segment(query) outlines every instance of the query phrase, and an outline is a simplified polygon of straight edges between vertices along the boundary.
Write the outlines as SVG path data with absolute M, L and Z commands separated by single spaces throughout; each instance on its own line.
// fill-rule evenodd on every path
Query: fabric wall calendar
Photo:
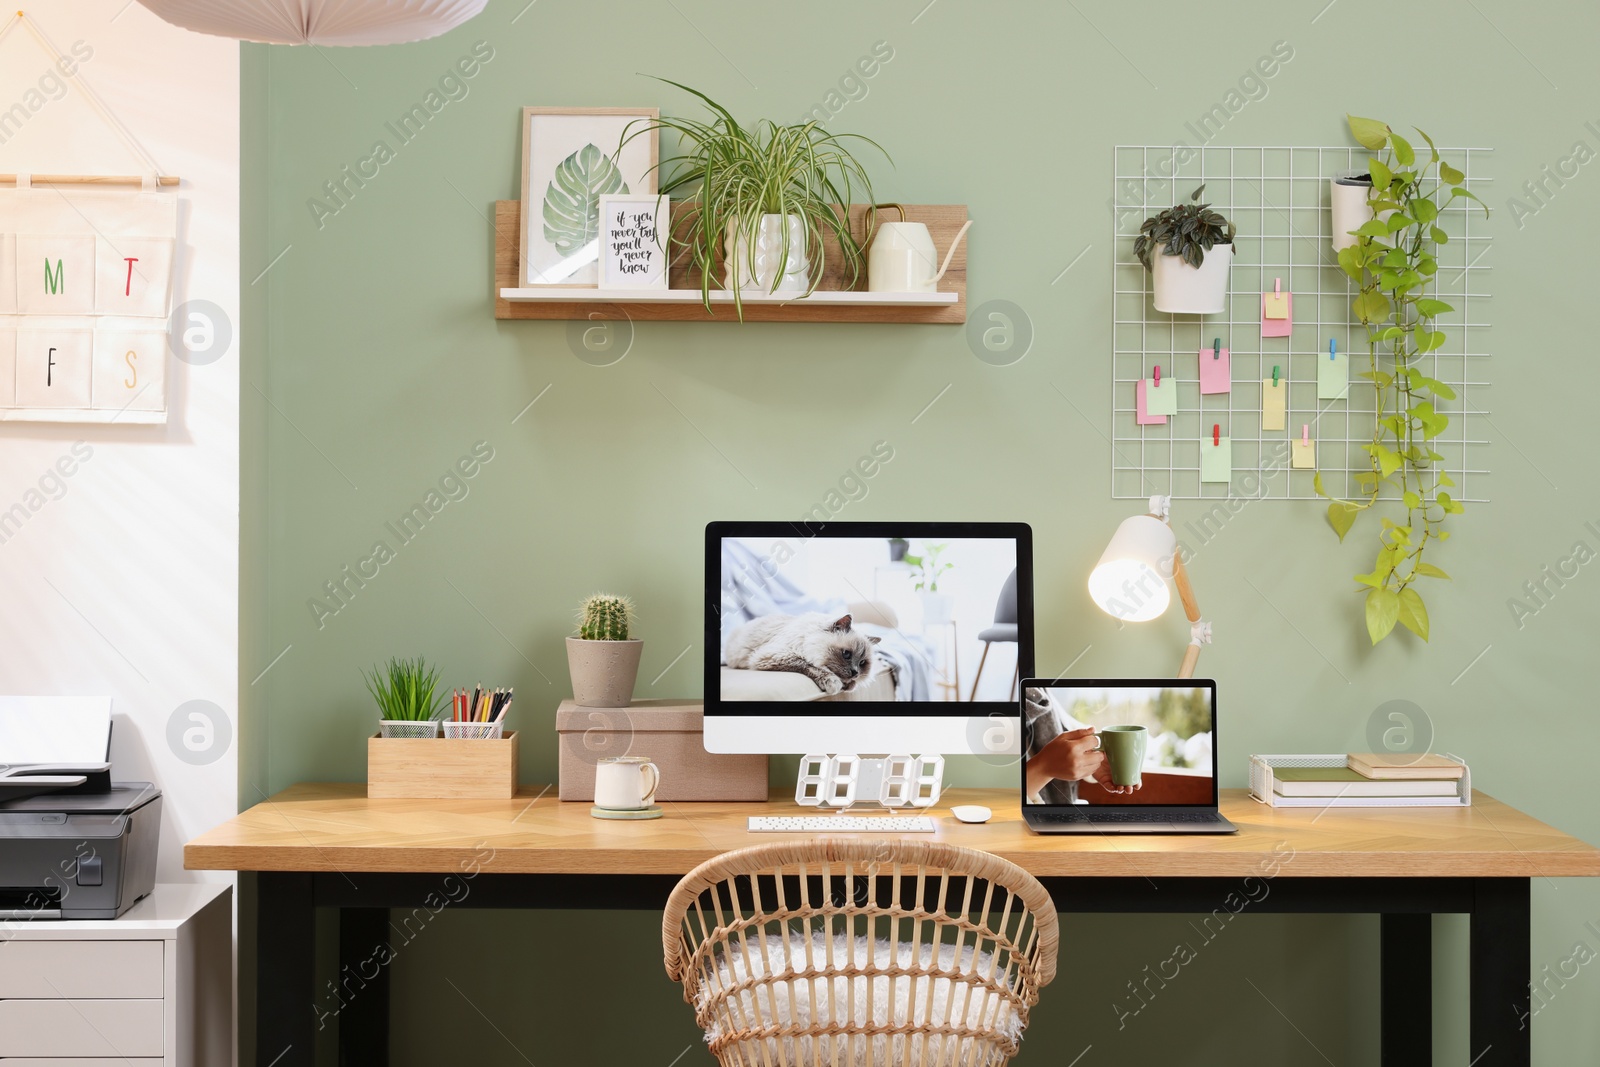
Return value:
M 14 190 L 0 190 L 0 421 L 166 423 L 166 376 L 177 230 L 177 197 L 148 188 L 141 192 L 83 191 L 31 188 L 21 174 Z

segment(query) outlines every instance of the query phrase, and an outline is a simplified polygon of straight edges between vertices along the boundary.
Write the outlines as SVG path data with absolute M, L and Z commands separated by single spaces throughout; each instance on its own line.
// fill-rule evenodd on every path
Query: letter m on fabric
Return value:
M 53 295 L 61 294 L 64 290 L 64 270 L 63 261 L 57 258 L 53 272 L 48 257 L 44 262 L 44 283 L 45 291 Z

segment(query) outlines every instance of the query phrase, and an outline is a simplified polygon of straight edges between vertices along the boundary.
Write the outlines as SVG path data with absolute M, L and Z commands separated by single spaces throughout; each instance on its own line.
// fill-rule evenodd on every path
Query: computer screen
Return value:
M 706 527 L 705 742 L 708 750 L 725 752 L 903 754 L 1015 752 L 1019 681 L 1031 673 L 1033 658 L 1031 531 L 1021 523 L 718 523 Z
M 1215 682 L 1199 680 L 1145 681 L 1059 681 L 1032 679 L 1025 681 L 1023 708 L 1023 803 L 1053 805 L 1075 804 L 1206 805 L 1216 804 L 1216 741 Z

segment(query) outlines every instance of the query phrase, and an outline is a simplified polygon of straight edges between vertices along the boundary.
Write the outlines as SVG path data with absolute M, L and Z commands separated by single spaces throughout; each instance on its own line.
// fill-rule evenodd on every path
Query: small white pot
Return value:
M 1153 302 L 1156 311 L 1175 314 L 1218 314 L 1225 311 L 1231 263 L 1234 256 L 1234 245 L 1218 244 L 1206 253 L 1199 269 L 1192 267 L 1179 256 L 1166 255 L 1160 247 L 1154 251 L 1152 272 Z
M 800 215 L 762 215 L 754 241 L 752 273 L 752 250 L 747 242 L 750 234 L 740 231 L 737 222 L 730 222 L 725 233 L 725 288 L 748 292 L 790 292 L 803 293 L 809 288 L 810 269 L 804 221 Z M 784 259 L 784 231 L 788 234 L 788 257 Z M 784 273 L 778 275 L 781 262 Z
M 920 592 L 919 597 L 922 608 L 923 626 L 948 625 L 953 619 L 954 600 L 949 594 L 933 592 Z
M 1369 198 L 1373 187 L 1370 180 L 1362 182 L 1355 180 L 1356 175 L 1363 172 L 1341 172 L 1330 180 L 1330 203 L 1332 246 L 1335 253 L 1357 244 L 1359 239 L 1351 233 L 1374 217 L 1369 204 Z M 1394 212 L 1390 209 L 1378 217 L 1386 221 Z
M 574 700 L 580 706 L 602 708 L 628 707 L 631 702 L 642 651 L 642 640 L 590 640 L 568 637 L 566 641 Z

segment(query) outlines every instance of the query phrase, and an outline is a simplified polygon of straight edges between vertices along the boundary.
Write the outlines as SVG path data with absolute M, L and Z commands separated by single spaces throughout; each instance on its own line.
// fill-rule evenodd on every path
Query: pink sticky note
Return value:
M 1141 379 L 1136 382 L 1136 425 L 1163 425 L 1167 423 L 1167 415 L 1150 415 L 1147 410 L 1146 393 L 1146 380 Z
M 1261 337 L 1283 337 L 1291 335 L 1293 322 L 1293 295 L 1287 291 L 1280 294 L 1262 294 Z M 1269 301 L 1275 296 L 1281 296 L 1283 317 L 1268 317 Z
M 1201 394 L 1231 393 L 1231 358 L 1229 349 L 1222 348 L 1219 355 L 1217 350 L 1208 348 L 1199 351 L 1199 384 Z

